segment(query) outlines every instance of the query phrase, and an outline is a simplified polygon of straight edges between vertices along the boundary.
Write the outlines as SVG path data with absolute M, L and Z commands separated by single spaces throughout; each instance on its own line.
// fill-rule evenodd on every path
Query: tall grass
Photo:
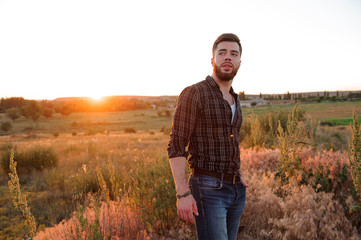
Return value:
M 118 137 L 119 142 L 113 149 L 121 147 L 122 158 L 118 153 L 116 158 L 109 154 L 105 156 L 101 149 L 105 144 L 93 142 L 87 146 L 91 151 L 91 161 L 87 164 L 82 166 L 78 176 L 83 176 L 94 172 L 92 164 L 93 160 L 97 161 L 95 171 L 98 187 L 98 191 L 92 195 L 88 195 L 84 203 L 80 205 L 75 215 L 74 223 L 69 223 L 74 231 L 91 236 L 98 236 L 97 234 L 103 238 L 109 238 L 125 234 L 126 231 L 133 232 L 135 226 L 130 226 L 129 222 L 138 222 L 137 233 L 126 239 L 136 239 L 149 234 L 156 235 L 162 235 L 179 229 L 180 224 L 176 216 L 176 203 L 174 185 L 172 180 L 172 176 L 165 150 L 161 147 L 153 144 L 160 141 L 166 146 L 167 137 L 160 133 L 156 135 L 142 135 L 134 136 L 134 134 Z M 131 210 L 132 214 L 128 216 L 122 216 L 123 220 L 118 219 L 123 229 L 114 230 L 115 226 L 109 217 L 115 214 L 123 214 Z M 92 214 L 91 222 L 85 215 Z M 104 139 L 109 145 L 115 142 Z M 85 185 L 85 182 L 77 182 L 77 185 Z M 189 237 L 190 232 L 182 234 Z M 122 157 L 127 159 L 127 162 L 123 162 Z M 86 229 L 93 229 L 88 232 L 86 234 Z M 43 231 L 39 236 L 45 236 Z M 46 230 L 47 234 L 50 234 L 50 230 Z M 105 157 L 107 163 L 104 165 Z M 76 149 L 73 145 L 72 149 Z M 125 153 L 129 151 L 129 155 Z M 127 163 L 126 167 L 123 163 Z M 155 147 L 150 148 L 151 145 Z
M 350 141 L 350 145 L 349 158 L 351 170 L 351 174 L 356 193 L 358 197 L 359 204 L 356 205 L 351 209 L 360 213 L 361 213 L 361 134 L 360 125 L 354 111 L 353 116 L 353 121 L 351 124 L 352 135 L 352 139 Z
M 49 168 L 56 167 L 58 163 L 58 158 L 52 148 L 45 147 L 41 146 L 37 146 L 33 148 L 25 151 L 17 151 L 17 148 L 11 150 L 7 149 L 2 153 L 1 160 L 1 165 L 4 170 L 8 172 L 10 170 L 9 167 L 8 160 L 10 156 L 10 152 L 14 150 L 14 158 L 18 164 L 16 169 L 21 173 L 28 173 L 32 171 L 32 170 L 41 171 L 44 169 Z
M 299 123 L 299 118 L 296 105 L 291 113 L 288 117 L 287 126 L 286 130 L 282 127 L 280 121 L 278 127 L 278 135 L 277 135 L 280 152 L 280 173 L 283 180 L 286 180 L 290 175 L 294 175 L 296 170 L 301 170 L 302 160 L 301 162 L 300 154 L 305 144 L 306 140 L 306 132 L 304 128 Z
M 16 168 L 17 163 L 15 162 L 14 161 L 14 150 L 12 150 L 10 156 L 10 171 L 9 175 L 10 179 L 8 182 L 9 187 L 12 197 L 12 201 L 15 207 L 19 209 L 20 209 L 22 214 L 25 219 L 25 221 L 27 229 L 27 233 L 30 238 L 34 237 L 36 233 L 37 229 L 36 222 L 34 217 L 31 213 L 30 208 L 28 205 L 26 198 L 21 191 L 19 179 Z

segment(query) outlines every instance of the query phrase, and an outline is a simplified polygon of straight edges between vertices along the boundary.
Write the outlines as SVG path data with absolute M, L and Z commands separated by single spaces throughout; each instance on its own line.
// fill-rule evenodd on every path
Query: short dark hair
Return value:
M 240 52 L 240 56 L 242 53 L 242 48 L 239 37 L 235 34 L 231 33 L 225 33 L 221 35 L 215 40 L 215 41 L 213 45 L 212 52 L 212 53 L 214 57 L 214 52 L 216 49 L 219 43 L 222 42 L 226 41 L 231 42 L 236 42 L 238 44 Z

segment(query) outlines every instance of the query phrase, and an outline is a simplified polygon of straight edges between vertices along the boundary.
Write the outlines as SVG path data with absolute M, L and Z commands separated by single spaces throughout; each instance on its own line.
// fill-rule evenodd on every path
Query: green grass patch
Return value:
M 323 119 L 320 121 L 321 125 L 338 126 L 349 126 L 352 121 L 353 121 L 352 117 L 349 117 L 345 118 L 331 118 Z M 361 116 L 359 117 L 358 118 L 358 122 L 361 122 Z

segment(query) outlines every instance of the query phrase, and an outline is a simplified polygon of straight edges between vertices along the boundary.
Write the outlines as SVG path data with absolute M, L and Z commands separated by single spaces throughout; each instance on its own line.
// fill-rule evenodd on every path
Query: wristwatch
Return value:
M 191 191 L 188 191 L 186 192 L 181 195 L 180 194 L 176 194 L 177 199 L 179 199 L 183 197 L 185 197 L 191 194 Z

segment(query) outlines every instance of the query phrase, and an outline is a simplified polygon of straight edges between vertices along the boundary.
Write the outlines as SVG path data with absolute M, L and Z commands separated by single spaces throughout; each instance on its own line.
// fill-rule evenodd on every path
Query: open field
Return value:
M 163 128 L 168 129 L 171 127 L 171 116 L 174 109 L 164 109 L 160 110 L 140 110 L 116 112 L 74 113 L 66 117 L 59 114 L 55 114 L 49 119 L 41 118 L 36 122 L 22 118 L 18 119 L 14 122 L 6 118 L 5 114 L 0 114 L 0 118 L 1 122 L 8 121 L 12 123 L 12 130 L 9 132 L 0 131 L 0 134 L 4 135 L 24 133 L 29 136 L 29 131 L 23 131 L 27 128 L 31 128 L 31 134 L 42 133 L 86 133 L 108 131 L 124 131 L 125 128 L 133 128 L 137 130 L 152 131 L 157 131 Z M 321 121 L 326 121 L 335 119 L 351 119 L 354 108 L 357 116 L 361 116 L 361 101 L 346 101 L 344 102 L 327 102 L 315 103 L 299 104 L 299 109 L 305 111 L 310 118 Z M 245 117 L 249 116 L 253 111 L 256 115 L 271 111 L 291 111 L 295 104 L 287 104 L 285 105 L 273 105 L 261 107 L 243 108 L 243 113 Z M 169 116 L 159 116 L 159 114 L 166 111 L 170 112 Z M 343 123 L 348 125 L 348 120 Z
M 66 117 L 56 113 L 52 118 L 48 119 L 42 118 L 36 122 L 31 121 L 24 118 L 19 119 L 14 122 L 11 121 L 13 127 L 11 133 L 17 134 L 23 132 L 24 129 L 29 127 L 33 128 L 35 133 L 58 133 L 87 132 L 92 129 L 99 132 L 107 130 L 110 131 L 124 131 L 125 128 L 134 128 L 137 130 L 146 130 L 150 131 L 159 130 L 163 127 L 170 128 L 171 124 L 171 117 L 159 117 L 156 110 L 133 110 L 135 111 L 112 112 L 78 113 L 74 113 Z M 1 117 L 4 119 L 7 117 L 3 116 Z
M 343 102 L 329 102 L 313 103 L 309 103 L 299 104 L 299 109 L 305 111 L 311 118 L 319 120 L 323 120 L 333 118 L 331 119 L 340 118 L 352 118 L 352 114 L 354 109 L 359 117 L 361 114 L 361 101 L 345 101 Z M 261 113 L 269 111 L 273 111 L 284 110 L 291 111 L 295 104 L 286 104 L 284 105 L 273 105 L 261 107 L 251 108 L 244 108 L 243 110 L 246 117 L 250 112 Z
M 35 123 L 22 119 L 16 120 L 10 133 L 0 136 L 0 156 L 5 153 L 11 143 L 19 152 L 45 147 L 53 150 L 59 160 L 56 167 L 19 174 L 21 186 L 38 225 L 39 233 L 35 239 L 85 239 L 83 235 L 93 239 L 162 239 L 195 239 L 194 227 L 181 222 L 176 218 L 174 185 L 167 158 L 168 133 L 171 126 L 171 117 L 160 116 L 157 110 L 145 110 L 109 113 L 74 113 L 67 117 L 56 115 L 50 120 L 42 119 Z M 276 147 L 270 150 L 260 146 L 241 150 L 242 168 L 246 178 L 251 185 L 247 193 L 247 205 L 242 219 L 239 237 L 245 239 L 360 239 L 360 221 L 357 215 L 351 213 L 350 208 L 358 204 L 354 191 L 346 148 L 339 152 L 325 146 L 342 145 L 337 141 L 347 142 L 350 136 L 349 128 L 329 127 L 318 127 L 317 140 L 328 143 L 323 145 L 324 149 L 305 148 L 301 154 L 303 171 L 291 177 L 288 183 L 284 183 L 277 175 L 280 158 L 280 150 Z M 20 211 L 13 207 L 7 185 L 8 175 L 0 168 L 0 239 L 23 239 L 27 236 Z M 302 104 L 298 107 L 317 120 L 345 118 L 351 118 L 354 107 L 357 114 L 361 115 L 361 107 L 360 102 Z M 291 111 L 294 105 L 248 108 L 244 108 L 244 116 L 249 117 L 253 111 L 260 115 L 269 111 L 287 110 Z M 133 128 L 136 133 L 124 133 L 126 128 Z M 23 130 L 28 127 L 33 127 L 31 134 Z

